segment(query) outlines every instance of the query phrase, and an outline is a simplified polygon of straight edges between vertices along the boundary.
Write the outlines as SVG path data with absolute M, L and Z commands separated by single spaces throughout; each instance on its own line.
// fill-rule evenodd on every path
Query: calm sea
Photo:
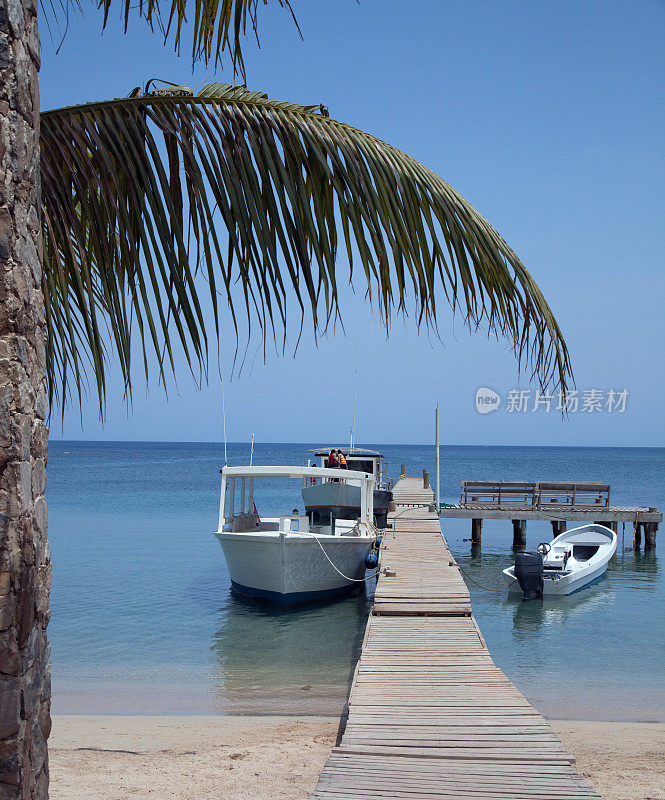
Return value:
M 371 601 L 370 592 L 333 603 L 280 611 L 234 597 L 221 548 L 212 533 L 216 526 L 223 448 L 220 444 L 52 442 L 49 447 L 48 482 L 49 528 L 53 562 L 52 618 L 49 629 L 53 654 L 53 711 L 59 713 L 338 713 L 343 706 Z M 619 527 L 619 551 L 602 582 L 569 598 L 540 602 L 509 601 L 507 594 L 470 585 L 474 613 L 497 664 L 544 715 L 562 718 L 665 720 L 665 531 L 660 534 L 656 553 L 631 552 L 632 529 Z M 442 447 L 442 499 L 458 501 L 460 479 L 597 480 L 612 484 L 612 504 L 665 507 L 665 449 Z M 511 522 L 485 522 L 481 556 L 470 555 L 470 522 L 444 521 L 444 532 L 459 563 L 481 586 L 497 588 L 506 584 L 500 570 L 512 563 Z M 397 476 L 402 462 L 410 475 L 419 475 L 424 467 L 434 473 L 432 446 L 375 446 L 387 455 L 389 475 Z M 257 486 L 256 501 L 260 514 L 280 514 L 302 504 L 297 484 L 284 480 L 277 491 Z M 254 464 L 302 464 L 308 445 L 274 444 L 255 446 Z M 551 538 L 549 523 L 528 523 L 528 547 Z M 248 464 L 249 445 L 230 445 L 229 464 Z

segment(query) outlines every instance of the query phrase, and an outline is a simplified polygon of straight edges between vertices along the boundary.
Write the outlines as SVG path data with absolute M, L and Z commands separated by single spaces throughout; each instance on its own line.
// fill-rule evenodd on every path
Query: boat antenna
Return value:
M 227 458 L 227 438 L 226 423 L 225 400 L 225 383 L 223 374 L 222 357 L 221 349 L 218 342 L 218 374 L 220 379 L 221 385 L 222 406 L 223 426 L 224 450 L 224 464 L 226 467 L 228 463 Z
M 253 432 L 251 435 L 250 461 L 250 466 L 252 466 L 253 459 L 254 443 L 254 438 L 255 434 Z
M 353 420 L 350 434 L 350 453 L 353 453 L 354 447 L 354 435 L 356 424 L 356 412 L 357 390 L 358 353 L 358 339 L 356 335 L 355 350 L 354 386 L 353 405 Z

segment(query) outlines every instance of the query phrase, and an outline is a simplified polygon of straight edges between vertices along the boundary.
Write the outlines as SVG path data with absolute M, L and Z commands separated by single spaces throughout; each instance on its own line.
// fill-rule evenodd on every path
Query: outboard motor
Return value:
M 539 552 L 520 551 L 515 554 L 515 565 L 514 569 L 515 575 L 524 594 L 525 599 L 534 599 L 542 597 L 543 589 L 543 555 Z

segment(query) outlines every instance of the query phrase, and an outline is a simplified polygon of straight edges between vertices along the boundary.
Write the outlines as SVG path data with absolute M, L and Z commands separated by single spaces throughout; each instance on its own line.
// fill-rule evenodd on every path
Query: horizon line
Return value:
M 659 450 L 665 449 L 665 445 L 595 445 L 591 444 L 567 445 L 532 444 L 453 444 L 441 443 L 440 448 L 466 448 L 471 447 L 481 449 L 499 448 L 508 449 L 520 448 L 529 449 L 541 448 L 566 450 L 571 449 L 636 449 Z M 199 444 L 224 446 L 223 440 L 165 440 L 149 439 L 145 440 L 117 439 L 60 439 L 49 437 L 49 443 L 74 444 L 84 443 L 93 444 Z M 366 445 L 388 447 L 435 447 L 435 443 L 379 442 L 367 441 Z M 254 446 L 261 445 L 288 445 L 309 447 L 313 442 L 295 441 L 260 441 L 254 440 Z M 227 441 L 226 446 L 235 445 L 250 446 L 251 440 Z M 362 449 L 363 445 L 354 445 L 355 448 Z M 318 445 L 323 447 L 328 445 Z

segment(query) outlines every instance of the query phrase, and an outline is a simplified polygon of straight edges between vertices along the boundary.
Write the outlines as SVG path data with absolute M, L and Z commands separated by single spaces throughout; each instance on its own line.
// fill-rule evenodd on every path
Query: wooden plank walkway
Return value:
M 346 727 L 320 775 L 312 800 L 350 800 L 354 798 L 464 800 L 578 800 L 601 797 L 573 770 L 573 761 L 544 719 L 495 665 L 472 615 L 468 590 L 444 539 L 436 513 L 422 508 L 405 508 L 401 503 L 430 502 L 432 490 L 423 490 L 421 480 L 401 479 L 394 490 L 398 510 L 390 518 L 394 528 L 382 543 L 382 565 L 392 573 L 380 578 L 350 693 Z

